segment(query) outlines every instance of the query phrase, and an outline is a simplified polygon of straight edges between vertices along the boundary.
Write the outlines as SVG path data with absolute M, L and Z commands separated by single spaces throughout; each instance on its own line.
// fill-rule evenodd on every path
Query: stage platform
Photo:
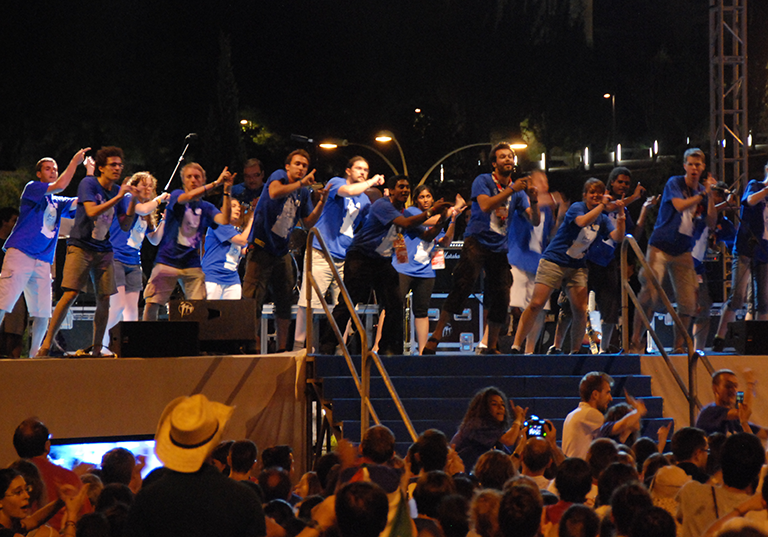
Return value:
M 159 418 L 166 404 L 177 397 L 201 393 L 210 399 L 236 406 L 224 435 L 226 439 L 252 439 L 260 449 L 273 445 L 286 444 L 293 446 L 297 476 L 304 472 L 306 416 L 305 393 L 305 352 L 267 355 L 209 356 L 162 358 L 77 358 L 0 360 L 0 408 L 3 416 L 0 425 L 0 465 L 4 467 L 17 458 L 12 442 L 13 432 L 19 423 L 30 416 L 37 416 L 44 421 L 55 438 L 80 438 L 153 435 Z
M 25 417 L 38 416 L 48 425 L 55 438 L 79 438 L 152 435 L 164 406 L 175 397 L 202 393 L 211 399 L 237 406 L 224 437 L 235 439 L 251 438 L 261 449 L 270 445 L 289 444 L 294 448 L 297 476 L 304 472 L 307 420 L 305 395 L 306 371 L 306 356 L 304 352 L 268 355 L 207 356 L 163 358 L 81 358 L 0 360 L 0 406 L 4 415 L 0 428 L 0 463 L 4 466 L 17 458 L 11 442 L 14 429 Z M 644 355 L 640 359 L 642 374 L 652 377 L 652 394 L 664 399 L 663 415 L 674 419 L 677 427 L 688 425 L 688 406 L 661 355 Z M 752 419 L 757 424 L 768 425 L 768 356 L 716 355 L 708 357 L 715 369 L 730 368 L 736 372 L 744 389 L 742 372 L 746 367 L 754 369 L 759 380 Z M 703 364 L 698 365 L 699 399 L 704 406 L 713 400 L 710 376 Z M 670 358 L 687 384 L 686 356 L 674 355 Z M 472 366 L 474 355 L 466 355 L 467 364 Z

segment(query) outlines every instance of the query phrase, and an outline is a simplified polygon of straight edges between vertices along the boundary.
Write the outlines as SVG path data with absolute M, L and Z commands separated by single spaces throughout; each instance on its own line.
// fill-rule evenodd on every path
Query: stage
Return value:
M 209 356 L 162 358 L 80 358 L 0 360 L 0 378 L 3 384 L 0 401 L 4 419 L 0 428 L 0 464 L 4 466 L 17 458 L 11 442 L 14 429 L 25 417 L 38 416 L 47 424 L 54 438 L 81 438 L 150 435 L 154 433 L 157 421 L 165 405 L 175 397 L 203 393 L 210 399 L 234 405 L 236 409 L 223 438 L 236 439 L 250 438 L 261 449 L 272 445 L 287 444 L 293 446 L 297 477 L 303 472 L 306 456 L 307 416 L 305 394 L 307 356 L 303 352 L 269 355 Z M 664 416 L 674 418 L 677 427 L 688 425 L 688 405 L 660 354 L 641 357 L 642 374 L 652 376 L 652 394 L 664 398 Z M 752 368 L 760 381 L 751 421 L 768 426 L 768 356 L 711 355 L 709 359 L 715 368 L 731 368 L 739 377 L 741 389 L 746 388 L 741 374 L 744 368 Z M 713 400 L 710 376 L 701 362 L 698 367 L 699 399 L 704 406 Z M 670 358 L 687 384 L 687 365 L 685 355 L 674 355 Z M 470 364 L 473 354 L 466 358 Z

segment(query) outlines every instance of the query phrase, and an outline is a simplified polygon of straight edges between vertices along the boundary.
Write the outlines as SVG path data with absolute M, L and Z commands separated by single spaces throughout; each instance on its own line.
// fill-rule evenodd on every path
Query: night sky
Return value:
M 609 145 L 611 113 L 603 92 L 617 93 L 617 131 L 627 145 L 648 145 L 655 139 L 677 150 L 687 135 L 708 147 L 708 16 L 706 3 L 699 0 L 594 0 L 594 46 L 588 47 L 570 2 L 563 0 L 432 0 L 375 2 L 364 0 L 185 2 L 174 0 L 78 1 L 74 2 L 20 2 L 4 7 L 0 23 L 3 65 L 0 86 L 0 171 L 28 167 L 46 153 L 62 161 L 82 145 L 122 145 L 131 167 L 149 167 L 160 176 L 170 174 L 187 132 L 201 133 L 200 147 L 192 147 L 190 156 L 212 166 L 222 163 L 237 167 L 238 155 L 259 156 L 272 168 L 280 165 L 293 132 L 319 139 L 332 136 L 372 145 L 375 133 L 383 127 L 396 133 L 417 176 L 441 155 L 458 146 L 508 136 L 527 118 L 544 146 L 573 150 L 588 144 L 599 151 Z M 219 67 L 222 38 L 229 40 L 240 109 L 233 115 L 248 117 L 274 134 L 271 143 L 260 146 L 246 141 L 240 152 L 211 143 L 213 125 L 225 122 L 216 111 L 222 91 Z M 766 75 L 761 67 L 750 72 L 751 116 L 759 117 Z M 758 66 L 766 66 L 765 31 L 753 24 L 749 52 Z M 330 175 L 351 152 L 319 157 L 318 168 Z M 766 3 L 752 1 L 750 20 L 767 20 Z M 397 154 L 386 150 L 391 159 L 399 165 Z

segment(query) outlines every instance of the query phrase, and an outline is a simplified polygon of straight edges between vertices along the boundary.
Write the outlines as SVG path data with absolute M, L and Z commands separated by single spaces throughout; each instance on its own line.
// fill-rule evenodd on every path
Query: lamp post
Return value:
M 450 152 L 444 155 L 437 161 L 433 164 L 423 176 L 417 186 L 424 184 L 427 179 L 432 172 L 442 163 L 447 159 L 453 155 L 461 151 L 471 148 L 485 146 L 489 146 L 493 144 L 490 142 L 485 142 L 481 143 L 478 143 L 466 145 L 453 150 Z
M 374 147 L 363 144 L 351 142 L 345 139 L 343 140 L 330 139 L 319 144 L 320 148 L 328 150 L 336 149 L 338 147 L 356 146 L 365 148 L 373 152 L 377 155 L 387 164 L 394 174 L 399 174 L 399 172 L 386 156 Z
M 602 96 L 606 99 L 610 99 L 611 101 L 612 122 L 611 139 L 611 144 L 614 148 L 614 165 L 618 164 L 617 163 L 617 157 L 615 144 L 616 130 L 616 121 L 615 98 L 615 94 L 611 93 L 606 93 Z
M 404 175 L 408 176 L 408 171 L 406 162 L 403 150 L 397 139 L 391 131 L 386 131 L 386 130 L 378 133 L 375 139 L 377 142 L 384 143 L 389 143 L 390 141 L 394 141 L 399 151 L 401 158 L 403 170 Z

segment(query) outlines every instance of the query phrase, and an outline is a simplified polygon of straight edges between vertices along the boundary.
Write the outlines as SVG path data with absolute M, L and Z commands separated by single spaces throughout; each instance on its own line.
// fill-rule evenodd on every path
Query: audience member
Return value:
M 507 489 L 503 494 L 499 508 L 498 520 L 501 537 L 533 537 L 538 534 L 542 515 L 542 504 L 541 497 L 537 489 L 525 486 L 514 486 Z
M 581 504 L 572 504 L 564 513 L 560 520 L 558 531 L 558 537 L 597 537 L 600 527 L 600 521 L 593 509 Z
M 545 521 L 557 525 L 566 509 L 575 503 L 585 503 L 586 499 L 592 488 L 592 472 L 587 462 L 579 458 L 569 458 L 559 465 L 555 479 L 555 484 L 559 498 L 558 503 L 545 507 Z
M 450 476 L 441 471 L 436 470 L 427 472 L 420 476 L 413 494 L 417 509 L 418 517 L 414 520 L 420 537 L 425 537 L 429 536 L 442 537 L 442 532 L 437 522 L 438 508 L 442 500 L 455 492 L 455 487 Z
M 708 444 L 706 435 L 703 430 L 693 427 L 684 427 L 675 432 L 672 438 L 671 444 L 672 452 L 676 461 L 676 465 L 695 480 L 701 483 L 706 483 L 710 476 L 705 472 L 708 458 Z
M 201 393 L 190 397 L 179 397 L 168 404 L 160 418 L 155 438 L 155 453 L 168 470 L 165 476 L 139 491 L 129 513 L 124 533 L 127 537 L 142 536 L 166 536 L 170 533 L 180 535 L 205 537 L 243 535 L 266 536 L 266 529 L 263 511 L 257 494 L 244 485 L 228 478 L 212 466 L 205 464 L 205 460 L 218 443 L 233 411 L 233 407 L 210 401 Z
M 250 440 L 241 440 L 233 443 L 230 449 L 227 461 L 231 469 L 229 477 L 237 481 L 248 481 L 251 476 L 251 472 L 257 462 L 258 449 L 255 443 Z
M 458 494 L 450 494 L 442 499 L 438 507 L 437 518 L 440 527 L 445 537 L 466 537 L 470 529 L 469 522 L 469 503 L 467 499 Z
M 736 397 L 739 387 L 738 379 L 732 370 L 722 369 L 712 374 L 712 385 L 715 401 L 702 408 L 696 421 L 696 427 L 702 429 L 708 434 L 719 432 L 724 433 L 745 432 L 754 433 L 763 440 L 768 439 L 768 431 L 748 421 L 752 411 L 752 404 L 753 392 L 757 382 L 753 372 L 745 370 L 745 375 L 747 382 L 747 389 L 744 393 L 744 401 L 740 404 L 736 405 Z
M 496 490 L 489 489 L 479 491 L 474 497 L 471 503 L 470 512 L 473 529 L 475 533 L 481 537 L 497 537 L 499 531 L 498 520 L 499 507 L 501 502 L 502 494 Z
M 482 488 L 492 488 L 497 490 L 501 490 L 506 482 L 517 474 L 509 455 L 499 450 L 494 450 L 488 451 L 479 457 L 474 467 L 473 473 L 479 480 Z
M 677 533 L 677 529 L 675 521 L 672 515 L 662 508 L 654 506 L 636 513 L 630 528 L 629 537 L 675 537 Z
M 616 529 L 616 537 L 626 537 L 630 535 L 630 531 L 634 520 L 637 514 L 653 507 L 652 501 L 647 489 L 639 483 L 635 482 L 631 482 L 621 485 L 613 494 L 611 500 L 611 517 Z

